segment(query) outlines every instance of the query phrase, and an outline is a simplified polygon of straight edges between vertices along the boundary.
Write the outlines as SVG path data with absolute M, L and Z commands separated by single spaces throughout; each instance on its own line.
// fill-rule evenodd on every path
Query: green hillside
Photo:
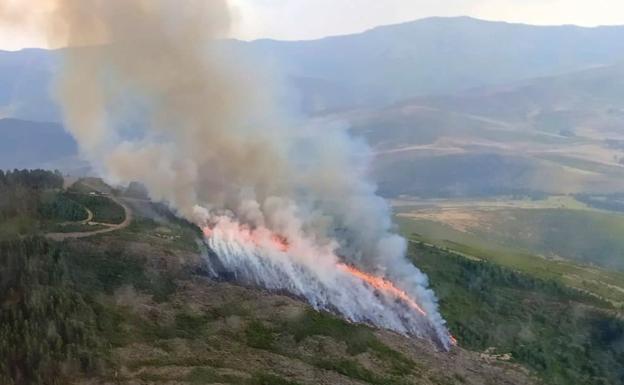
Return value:
M 439 298 L 442 311 L 462 346 L 479 351 L 490 350 L 499 354 L 510 353 L 514 360 L 522 363 L 539 373 L 547 384 L 624 384 L 624 370 L 621 364 L 624 360 L 624 322 L 609 305 L 582 292 L 568 288 L 551 280 L 537 279 L 490 262 L 470 260 L 462 256 L 417 242 L 411 244 L 410 254 L 414 260 L 429 276 Z
M 19 215 L 28 217 L 32 227 L 21 238 L 10 236 L 0 243 L 0 267 L 3 310 L 0 325 L 0 353 L 7 358 L 0 366 L 0 382 L 10 384 L 87 384 L 94 379 L 121 384 L 150 383 L 275 385 L 332 383 L 337 384 L 525 384 L 535 382 L 537 376 L 547 384 L 624 384 L 621 366 L 624 329 L 614 299 L 595 290 L 576 290 L 561 274 L 564 269 L 581 268 L 536 257 L 531 261 L 491 249 L 482 255 L 475 249 L 445 250 L 418 242 L 410 244 L 410 258 L 427 273 L 440 300 L 441 310 L 460 346 L 449 353 L 436 352 L 430 344 L 361 325 L 349 324 L 327 313 L 317 313 L 294 298 L 207 279 L 203 275 L 204 266 L 196 244 L 197 229 L 172 215 L 165 207 L 142 199 L 117 197 L 134 213 L 131 225 L 112 232 L 56 242 L 39 237 L 46 231 L 39 223 L 83 219 L 78 209 L 85 202 L 70 204 L 53 174 L 21 173 L 5 178 L 5 186 L 25 188 L 35 197 L 55 195 L 59 201 L 46 199 L 45 217 L 38 210 L 40 199 L 30 200 L 34 208 L 21 207 Z M 616 282 L 619 276 L 595 270 L 584 271 L 605 283 Z M 12 209 L 20 200 L 13 199 L 5 204 L 5 213 L 19 213 Z
M 624 215 L 599 210 L 551 208 L 535 209 L 510 208 L 486 209 L 476 207 L 464 209 L 465 214 L 474 216 L 474 222 L 466 224 L 464 228 L 459 229 L 441 219 L 437 221 L 433 219 L 402 218 L 401 222 L 409 231 L 419 234 L 427 239 L 456 242 L 477 247 L 494 249 L 498 246 L 521 253 L 536 254 L 552 260 L 565 259 L 622 271 L 624 266 Z
M 488 362 L 477 353 L 458 348 L 449 353 L 438 352 L 430 343 L 343 321 L 330 314 L 316 312 L 297 299 L 282 295 L 207 279 L 204 275 L 205 266 L 197 246 L 198 229 L 173 215 L 165 206 L 134 198 L 115 197 L 132 211 L 132 224 L 107 233 L 77 234 L 58 243 L 47 239 L 43 222 L 60 225 L 67 220 L 84 220 L 77 210 L 57 210 L 60 204 L 49 206 L 45 213 L 64 213 L 59 216 L 38 214 L 39 197 L 54 195 L 62 202 L 68 202 L 55 174 L 23 171 L 9 177 L 3 188 L 27 191 L 32 198 L 27 207 L 14 195 L 4 202 L 4 222 L 16 215 L 27 217 L 30 227 L 21 235 L 5 234 L 6 239 L 0 242 L 0 356 L 0 383 L 9 385 L 38 384 L 46 385 L 107 383 L 122 384 L 172 384 L 309 385 L 328 383 L 339 385 L 384 384 L 531 384 L 534 378 L 521 366 L 503 361 Z M 105 206 L 115 212 L 115 205 L 96 205 L 103 211 Z

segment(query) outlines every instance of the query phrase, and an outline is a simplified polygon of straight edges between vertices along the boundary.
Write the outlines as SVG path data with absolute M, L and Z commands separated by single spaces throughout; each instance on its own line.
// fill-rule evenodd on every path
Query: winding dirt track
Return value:
M 132 211 L 127 205 L 117 198 L 111 196 L 109 198 L 124 208 L 125 218 L 122 223 L 114 225 L 114 224 L 95 223 L 93 224 L 107 226 L 106 229 L 97 230 L 89 232 L 58 233 L 46 233 L 46 238 L 56 241 L 62 241 L 68 239 L 74 239 L 83 238 L 116 231 L 123 229 L 129 226 L 132 221 Z M 88 208 L 87 211 L 91 220 L 93 218 L 93 214 Z M 83 223 L 89 223 L 89 219 L 87 222 L 80 222 Z

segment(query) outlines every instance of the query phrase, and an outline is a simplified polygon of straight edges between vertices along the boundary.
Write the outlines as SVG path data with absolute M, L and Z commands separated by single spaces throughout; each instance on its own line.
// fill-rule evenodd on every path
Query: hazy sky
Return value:
M 618 0 L 230 0 L 234 7 L 235 21 L 234 36 L 245 39 L 268 37 L 280 39 L 309 39 L 332 35 L 359 32 L 378 25 L 389 24 L 431 16 L 447 16 L 468 15 L 485 19 L 524 22 L 532 24 L 574 24 L 588 26 L 615 24 L 624 24 L 624 0 Z M 45 46 L 46 42 L 37 32 L 35 27 L 27 28 L 22 26 L 17 28 L 0 25 L 0 49 L 16 49 L 27 46 Z

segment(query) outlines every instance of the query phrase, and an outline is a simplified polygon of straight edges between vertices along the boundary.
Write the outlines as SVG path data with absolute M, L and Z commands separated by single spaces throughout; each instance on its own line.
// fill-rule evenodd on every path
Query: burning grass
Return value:
M 412 295 L 387 278 L 371 274 L 352 265 L 344 263 L 336 254 L 333 248 L 323 248 L 302 236 L 285 237 L 261 226 L 255 227 L 239 223 L 230 217 L 221 217 L 215 224 L 202 227 L 207 243 L 214 253 L 206 256 L 206 260 L 214 276 L 231 275 L 239 282 L 272 290 L 288 292 L 305 300 L 318 310 L 332 311 L 352 322 L 366 323 L 408 335 L 430 340 L 443 350 L 448 350 L 456 341 L 450 336 L 437 312 L 435 303 L 431 304 L 431 296 L 422 286 L 412 285 Z M 420 301 L 427 302 L 428 312 L 417 301 L 416 292 Z M 414 281 L 420 272 L 414 268 Z

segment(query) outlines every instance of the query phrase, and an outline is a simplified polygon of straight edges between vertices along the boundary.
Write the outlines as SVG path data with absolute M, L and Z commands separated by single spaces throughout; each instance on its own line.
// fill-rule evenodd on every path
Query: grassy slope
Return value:
M 546 255 L 553 254 L 587 263 L 593 263 L 606 267 L 624 269 L 624 215 L 585 210 L 563 210 L 559 209 L 527 210 L 513 210 L 501 210 L 493 216 L 491 230 L 474 232 L 479 238 L 489 241 L 495 241 L 502 244 Z
M 0 330 L 0 334 L 19 340 L 3 346 L 0 338 L 0 351 L 26 345 L 20 338 L 27 338 L 20 328 L 24 325 L 54 338 L 38 347 L 35 358 L 23 358 L 20 348 L 10 364 L 31 377 L 32 383 L 57 384 L 75 381 L 89 383 L 96 378 L 120 384 L 143 383 L 168 383 L 195 384 L 218 383 L 249 385 L 362 384 L 522 384 L 530 382 L 524 373 L 510 365 L 484 363 L 474 354 L 458 350 L 449 355 L 436 353 L 427 343 L 417 343 L 395 335 L 348 323 L 328 314 L 314 312 L 300 302 L 290 298 L 222 283 L 211 282 L 194 274 L 201 269 L 201 261 L 187 241 L 161 238 L 154 235 L 146 222 L 119 232 L 88 239 L 48 245 L 45 241 L 35 239 L 36 252 L 22 240 L 12 248 L 28 255 L 27 271 L 11 262 L 5 266 L 11 277 L 17 268 L 26 279 L 18 279 L 14 285 L 23 296 L 3 298 L 7 330 Z M 52 321 L 60 331 L 65 322 L 75 327 L 71 334 L 57 336 L 46 331 Z M 52 301 L 71 299 L 81 305 L 60 313 Z M 179 225 L 160 224 L 160 231 L 175 234 Z M 48 270 L 61 272 L 51 280 L 46 279 Z M 30 314 L 28 324 L 20 318 L 24 311 Z M 2 377 L 3 383 L 11 384 L 10 377 Z M 40 295 L 48 292 L 59 293 L 55 296 Z M 40 285 L 29 285 L 39 279 Z
M 0 333 L 3 351 L 14 350 L 8 371 L 28 373 L 35 383 L 58 384 L 81 373 L 119 383 L 164 383 L 176 380 L 186 384 L 218 382 L 237 384 L 398 384 L 477 384 L 528 383 L 526 376 L 510 365 L 490 364 L 460 349 L 450 355 L 434 353 L 425 345 L 361 326 L 351 325 L 326 314 L 313 313 L 297 300 L 224 284 L 210 282 L 195 275 L 202 267 L 194 242 L 194 229 L 181 221 L 160 222 L 140 215 L 133 225 L 117 233 L 47 246 L 36 239 L 33 246 L 18 242 L 11 253 L 2 255 L 3 273 L 15 281 L 9 290 L 2 290 L 4 328 Z M 619 375 L 613 362 L 621 359 L 621 325 L 598 307 L 607 306 L 596 299 L 569 291 L 550 281 L 538 281 L 489 264 L 471 262 L 447 252 L 425 248 L 417 251 L 417 262 L 429 274 L 442 300 L 442 309 L 463 346 L 479 350 L 492 346 L 512 352 L 518 360 L 540 372 L 553 385 L 577 377 L 589 384 L 615 383 Z M 32 350 L 32 339 L 45 342 Z M 30 261 L 23 266 L 8 259 L 12 254 L 15 261 Z M 71 324 L 71 333 L 56 332 L 65 330 Z
M 9 241 L 0 241 L 0 357 L 0 383 L 20 385 L 25 383 L 40 384 L 92 383 L 93 379 L 119 384 L 150 383 L 274 385 L 301 385 L 323 383 L 351 385 L 360 384 L 523 384 L 531 382 L 524 371 L 511 365 L 484 363 L 476 354 L 457 349 L 451 354 L 439 354 L 425 341 L 418 342 L 364 326 L 350 324 L 328 314 L 316 313 L 297 300 L 256 290 L 210 281 L 201 277 L 203 266 L 195 241 L 199 230 L 162 207 L 148 202 L 128 201 L 136 215 L 130 227 L 112 233 L 56 243 L 35 237 L 14 237 Z M 42 191 L 48 198 L 44 217 L 38 214 L 37 191 L 32 200 L 33 207 L 25 211 L 24 234 L 38 234 L 43 225 L 58 224 L 69 219 L 83 219 L 83 212 L 58 192 Z M 111 205 L 98 205 L 105 215 L 115 214 Z
M 498 353 L 511 353 L 514 359 L 531 367 L 549 384 L 624 384 L 624 371 L 621 364 L 624 360 L 624 323 L 604 304 L 594 298 L 563 286 L 551 280 L 538 279 L 489 262 L 469 260 L 462 256 L 420 243 L 412 243 L 410 253 L 416 262 L 430 277 L 433 287 L 440 299 L 441 309 L 460 344 L 470 349 L 481 350 L 494 347 Z
M 483 259 L 527 273 L 540 278 L 556 280 L 569 286 L 590 292 L 610 301 L 617 307 L 624 306 L 624 273 L 616 270 L 583 265 L 560 259 L 548 259 L 536 255 L 538 250 L 546 254 L 546 247 L 557 248 L 559 255 L 568 255 L 565 250 L 587 253 L 595 261 L 599 261 L 604 250 L 613 250 L 620 246 L 624 253 L 624 245 L 617 231 L 624 223 L 624 217 L 583 210 L 513 210 L 513 215 L 517 221 L 514 226 L 497 223 L 490 226 L 491 231 L 487 235 L 484 231 L 464 232 L 456 230 L 447 225 L 429 220 L 397 219 L 404 233 L 414 239 L 439 246 L 473 258 Z M 522 236 L 527 233 L 528 228 L 532 234 L 539 234 L 539 242 Z M 610 221 L 616 221 L 617 226 L 609 227 Z

